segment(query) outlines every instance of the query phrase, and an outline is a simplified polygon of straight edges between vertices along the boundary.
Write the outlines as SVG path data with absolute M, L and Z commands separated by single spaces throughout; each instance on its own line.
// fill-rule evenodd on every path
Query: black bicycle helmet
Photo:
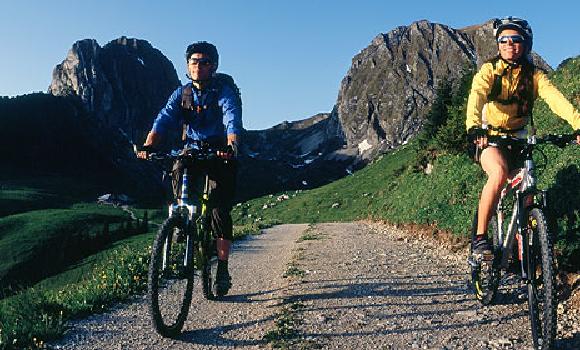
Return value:
M 526 54 L 530 53 L 533 45 L 533 35 L 532 28 L 526 20 L 519 18 L 510 16 L 500 19 L 495 19 L 493 23 L 493 31 L 495 39 L 497 40 L 499 35 L 503 30 L 508 29 L 513 29 L 517 31 L 524 37 L 525 51 Z
M 190 58 L 191 55 L 195 53 L 199 53 L 207 55 L 215 66 L 216 70 L 219 63 L 219 55 L 217 49 L 213 44 L 204 41 L 200 41 L 187 46 L 185 57 L 186 61 Z

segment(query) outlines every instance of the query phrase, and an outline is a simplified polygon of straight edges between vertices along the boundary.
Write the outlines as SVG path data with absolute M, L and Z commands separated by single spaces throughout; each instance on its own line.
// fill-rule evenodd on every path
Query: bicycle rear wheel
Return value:
M 528 274 L 529 274 L 528 293 L 528 303 L 534 347 L 537 349 L 549 349 L 553 348 L 557 330 L 556 325 L 557 321 L 556 306 L 556 287 L 552 240 L 548 232 L 545 217 L 540 209 L 534 208 L 529 212 L 528 217 L 527 228 L 531 244 L 529 251 Z
M 488 305 L 492 303 L 496 295 L 499 283 L 499 270 L 495 267 L 494 260 L 484 259 L 481 257 L 474 256 L 471 243 L 469 250 L 471 274 L 471 285 L 472 285 L 475 297 L 484 305 Z M 471 236 L 471 241 L 473 241 L 477 232 L 478 215 L 478 211 L 476 210 L 472 223 Z M 497 239 L 494 235 L 493 244 L 494 251 L 497 251 Z M 492 222 L 497 218 L 494 215 Z
M 153 244 L 148 275 L 148 300 L 154 328 L 162 335 L 168 337 L 174 337 L 180 333 L 188 314 L 192 296 L 194 277 L 194 268 L 191 256 L 193 249 L 193 240 L 186 233 L 185 220 L 179 217 L 170 217 L 161 226 Z

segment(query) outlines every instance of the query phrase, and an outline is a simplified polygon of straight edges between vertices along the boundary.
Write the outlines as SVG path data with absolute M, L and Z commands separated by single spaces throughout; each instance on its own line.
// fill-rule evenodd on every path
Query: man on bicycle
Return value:
M 477 230 L 472 246 L 474 254 L 490 254 L 492 250 L 487 235 L 488 223 L 499 198 L 501 190 L 511 171 L 522 166 L 522 160 L 518 158 L 520 150 L 488 146 L 486 137 L 477 131 L 485 124 L 490 134 L 505 134 L 517 137 L 526 137 L 528 123 L 533 129 L 532 110 L 534 101 L 538 96 L 547 102 L 552 111 L 570 123 L 577 134 L 580 127 L 580 114 L 551 83 L 544 72 L 533 65 L 530 55 L 533 41 L 532 30 L 527 21 L 512 16 L 501 19 L 496 19 L 493 26 L 495 38 L 498 46 L 498 55 L 485 63 L 474 77 L 468 101 L 466 124 L 468 134 L 472 136 L 476 155 L 487 176 L 487 181 L 482 190 L 478 207 Z M 580 142 L 580 133 L 576 140 Z
M 177 88 L 169 98 L 167 104 L 158 114 L 144 144 L 145 149 L 159 146 L 170 130 L 180 130 L 183 126 L 183 140 L 185 145 L 203 141 L 213 148 L 226 149 L 229 157 L 236 158 L 242 129 L 242 115 L 241 100 L 237 89 L 220 82 L 216 75 L 219 59 L 217 48 L 211 43 L 201 41 L 189 45 L 186 50 L 187 71 L 191 82 Z M 235 186 L 236 168 L 235 162 L 230 161 L 209 170 L 212 204 L 212 214 L 211 227 L 217 238 L 218 263 L 216 285 L 219 294 L 225 295 L 231 287 L 231 278 L 228 271 L 228 260 L 232 236 L 232 225 L 231 210 Z M 141 152 L 137 155 L 141 158 L 146 158 L 146 152 Z M 174 192 L 179 181 L 174 177 Z M 174 169 L 174 175 L 178 174 L 180 169 Z

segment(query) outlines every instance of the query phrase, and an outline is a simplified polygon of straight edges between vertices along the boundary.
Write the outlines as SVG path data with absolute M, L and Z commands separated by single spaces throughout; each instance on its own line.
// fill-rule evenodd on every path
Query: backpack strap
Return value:
M 187 127 L 189 122 L 193 116 L 194 107 L 193 96 L 193 90 L 191 84 L 187 84 L 183 87 L 182 92 L 181 105 L 183 113 L 182 134 L 182 141 L 185 142 L 187 138 Z
M 194 109 L 193 96 L 193 90 L 191 84 L 187 84 L 183 87 L 182 92 L 182 96 L 181 105 L 184 110 L 192 110 Z
M 504 100 L 497 98 L 501 95 L 502 89 L 502 79 L 507 73 L 507 69 L 502 70 L 501 74 L 496 74 L 497 64 L 501 57 L 497 56 L 489 61 L 493 66 L 494 76 L 494 80 L 491 91 L 488 95 L 488 102 L 493 101 L 505 105 L 517 103 L 518 107 L 518 114 L 516 117 L 530 116 L 530 124 L 533 129 L 533 120 L 532 115 L 533 105 L 535 100 L 534 97 L 533 76 L 535 69 L 534 65 L 531 63 L 525 62 L 521 64 L 521 74 L 515 94 Z
M 488 101 L 496 101 L 498 97 L 501 94 L 502 90 L 502 78 L 507 74 L 506 69 L 502 70 L 501 74 L 495 74 L 495 73 L 497 69 L 497 63 L 499 60 L 499 56 L 496 56 L 496 57 L 490 60 L 491 65 L 492 63 L 494 75 L 494 80 L 491 91 L 490 92 L 487 97 Z

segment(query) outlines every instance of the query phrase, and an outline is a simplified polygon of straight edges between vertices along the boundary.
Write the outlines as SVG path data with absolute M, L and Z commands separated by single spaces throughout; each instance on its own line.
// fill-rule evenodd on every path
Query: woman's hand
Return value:
M 487 147 L 488 143 L 488 141 L 487 136 L 478 136 L 478 137 L 474 139 L 474 143 L 476 144 L 479 149 L 484 149 Z

